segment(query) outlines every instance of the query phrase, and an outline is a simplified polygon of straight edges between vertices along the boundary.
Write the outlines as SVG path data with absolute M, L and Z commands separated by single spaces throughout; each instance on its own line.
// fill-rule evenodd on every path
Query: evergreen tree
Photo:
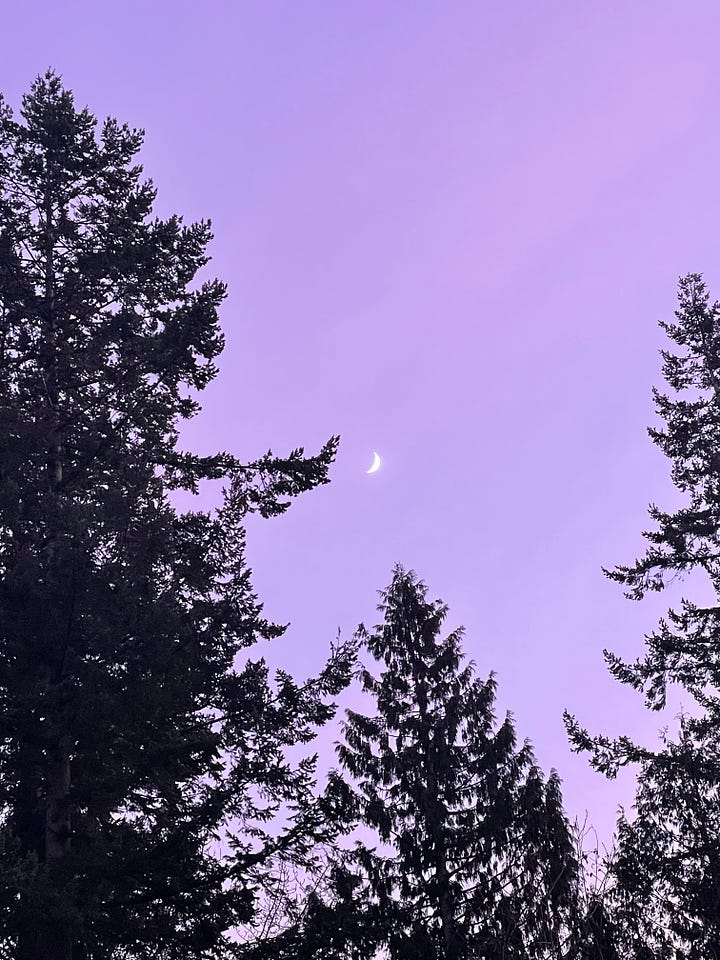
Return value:
M 718 810 L 720 779 L 720 603 L 700 604 L 684 599 L 647 638 L 645 655 L 630 665 L 607 651 L 605 657 L 613 677 L 644 693 L 647 707 L 658 711 L 666 706 L 668 684 L 676 685 L 692 698 L 692 714 L 682 716 L 677 734 L 665 734 L 659 750 L 644 749 L 625 736 L 618 739 L 589 735 L 572 716 L 566 719 L 573 748 L 590 752 L 593 766 L 612 778 L 624 764 L 640 764 L 634 817 L 621 816 L 614 864 L 614 912 L 624 934 L 624 956 L 631 958 L 662 958 L 706 960 L 720 956 L 720 817 Z M 663 427 L 649 429 L 650 436 L 672 463 L 672 479 L 686 503 L 673 512 L 651 505 L 649 512 L 656 528 L 644 534 L 650 546 L 633 565 L 619 566 L 606 574 L 626 587 L 626 596 L 637 600 L 690 573 L 705 574 L 715 596 L 720 592 L 720 306 L 713 302 L 700 275 L 692 274 L 680 280 L 676 322 L 661 325 L 679 350 L 662 350 L 663 374 L 671 393 L 652 392 Z
M 535 763 L 529 743 L 518 746 L 511 716 L 497 725 L 494 714 L 496 683 L 492 674 L 485 682 L 475 677 L 472 664 L 463 663 L 460 629 L 441 637 L 447 606 L 426 600 L 426 586 L 398 566 L 379 608 L 385 621 L 369 634 L 361 628 L 360 637 L 381 667 L 379 675 L 362 670 L 363 688 L 377 704 L 372 716 L 349 710 L 339 757 L 352 782 L 361 824 L 374 830 L 379 842 L 375 849 L 359 843 L 355 858 L 364 885 L 340 898 L 345 907 L 352 900 L 392 960 L 463 960 L 470 958 L 521 960 L 566 956 L 574 934 L 578 865 L 569 825 L 563 812 L 559 779 L 554 771 L 546 781 Z
M 299 449 L 282 459 L 269 454 L 248 465 L 225 453 L 200 458 L 178 448 L 178 423 L 199 411 L 195 395 L 211 381 L 223 342 L 216 313 L 226 293 L 219 281 L 197 282 L 211 236 L 209 224 L 151 217 L 155 191 L 134 161 L 143 135 L 109 119 L 100 129 L 88 110 L 79 110 L 58 77 L 50 72 L 32 85 L 17 121 L 0 101 L 0 810 L 2 814 L 0 933 L 6 954 L 20 960 L 217 957 L 231 949 L 225 932 L 251 915 L 254 888 L 271 878 L 271 859 L 308 860 L 313 840 L 332 833 L 322 807 L 312 800 L 313 761 L 290 764 L 285 747 L 307 741 L 334 712 L 329 700 L 350 680 L 352 647 L 338 647 L 319 676 L 300 686 L 282 671 L 274 684 L 263 659 L 248 660 L 248 647 L 282 631 L 263 619 L 244 558 L 243 521 L 248 513 L 281 514 L 293 496 L 325 482 L 337 440 L 309 458 Z M 216 511 L 177 512 L 168 498 L 174 490 L 196 491 L 201 480 L 224 480 L 223 505 Z M 277 811 L 287 817 L 287 829 L 269 832 L 268 822 Z

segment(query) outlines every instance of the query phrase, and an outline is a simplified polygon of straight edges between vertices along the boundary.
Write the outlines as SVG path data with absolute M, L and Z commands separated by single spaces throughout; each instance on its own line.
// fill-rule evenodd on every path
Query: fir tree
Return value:
M 289 764 L 285 747 L 307 741 L 334 710 L 328 700 L 349 681 L 353 650 L 339 647 L 319 676 L 300 686 L 282 672 L 274 685 L 263 659 L 248 660 L 248 647 L 282 631 L 263 619 L 244 558 L 243 521 L 249 512 L 279 515 L 295 495 L 326 482 L 336 439 L 311 458 L 298 449 L 283 459 L 269 454 L 247 465 L 226 453 L 201 458 L 178 448 L 178 423 L 199 411 L 195 396 L 216 376 L 215 360 L 224 345 L 216 314 L 226 292 L 223 283 L 196 279 L 207 260 L 210 224 L 151 217 L 155 191 L 134 160 L 143 135 L 110 119 L 99 128 L 88 110 L 79 110 L 58 77 L 50 72 L 33 84 L 17 120 L 0 101 L 0 808 L 3 817 L 0 880 L 0 934 L 7 954 L 19 960 L 217 957 L 230 949 L 226 931 L 251 916 L 254 890 L 271 858 L 308 859 L 313 839 L 327 837 L 332 828 L 312 796 L 313 760 Z M 168 499 L 174 490 L 196 491 L 201 480 L 224 481 L 223 504 L 215 511 L 178 512 Z M 289 816 L 287 829 L 268 834 L 268 822 L 277 810 Z
M 624 764 L 640 764 L 634 817 L 621 816 L 614 862 L 614 911 L 624 933 L 624 956 L 631 958 L 662 958 L 706 960 L 720 956 L 720 817 L 718 810 L 720 779 L 720 606 L 716 601 L 701 605 L 685 598 L 678 609 L 671 609 L 655 631 L 646 637 L 646 655 L 630 665 L 609 652 L 605 653 L 612 676 L 644 693 L 648 709 L 664 709 L 670 683 L 691 696 L 692 714 L 682 716 L 677 734 L 665 733 L 660 749 L 652 750 L 636 745 L 629 736 L 616 739 L 589 735 L 572 716 L 566 719 L 573 748 L 590 752 L 594 767 L 612 777 Z M 653 391 L 657 411 L 664 425 L 649 430 L 650 436 L 672 463 L 672 479 L 686 503 L 673 512 L 651 505 L 649 512 L 656 528 L 644 534 L 649 544 L 644 556 L 631 565 L 617 567 L 606 574 L 626 587 L 626 596 L 637 600 L 690 573 L 704 574 L 716 597 L 720 588 L 720 304 L 712 302 L 702 277 L 694 273 L 680 280 L 676 322 L 660 324 L 678 349 L 662 351 L 663 374 L 671 393 Z
M 562 805 L 559 779 L 554 771 L 546 781 L 535 763 L 529 743 L 518 745 L 511 716 L 496 724 L 494 709 L 497 685 L 492 674 L 485 682 L 475 677 L 472 664 L 464 662 L 461 647 L 462 629 L 441 637 L 447 606 L 426 600 L 426 586 L 398 566 L 379 608 L 385 620 L 371 634 L 361 629 L 360 637 L 381 668 L 379 675 L 363 669 L 362 684 L 377 706 L 371 716 L 349 710 L 338 757 L 351 779 L 361 822 L 379 838 L 375 849 L 360 843 L 354 858 L 364 885 L 340 898 L 345 905 L 352 900 L 393 960 L 465 960 L 469 958 L 506 958 L 516 960 L 565 956 L 573 935 L 579 865 Z

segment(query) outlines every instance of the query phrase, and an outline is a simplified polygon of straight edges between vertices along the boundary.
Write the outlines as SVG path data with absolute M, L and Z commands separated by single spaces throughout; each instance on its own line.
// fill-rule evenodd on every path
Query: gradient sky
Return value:
M 633 560 L 641 548 L 648 501 L 672 502 L 667 466 L 644 432 L 653 417 L 649 388 L 659 381 L 659 320 L 673 314 L 677 275 L 699 270 L 720 294 L 717 221 L 720 124 L 718 117 L 720 10 L 716 2 L 474 2 L 277 0 L 127 0 L 121 3 L 29 1 L 5 6 L 0 41 L 0 88 L 14 107 L 37 74 L 52 65 L 84 106 L 148 131 L 142 161 L 159 188 L 157 212 L 214 221 L 211 273 L 230 283 L 222 316 L 227 342 L 219 379 L 205 392 L 203 414 L 183 433 L 187 445 L 203 453 L 225 447 L 245 459 L 302 445 L 313 451 L 333 433 L 343 438 L 331 485 L 306 496 L 283 518 L 250 524 L 248 556 L 268 617 L 292 624 L 269 656 L 301 674 L 318 667 L 338 629 L 350 635 L 359 621 L 375 623 L 376 589 L 387 585 L 395 561 L 413 568 L 451 608 L 450 626 L 466 625 L 466 649 L 482 673 L 498 671 L 500 704 L 515 711 L 519 735 L 531 737 L 542 765 L 560 770 L 570 816 L 589 814 L 603 839 L 609 835 L 617 804 L 632 799 L 631 778 L 608 783 L 568 750 L 560 713 L 568 706 L 592 729 L 653 740 L 662 720 L 606 675 L 602 647 L 633 657 L 659 614 L 679 593 L 633 605 L 599 568 Z M 385 459 L 381 472 L 366 476 L 374 449 Z

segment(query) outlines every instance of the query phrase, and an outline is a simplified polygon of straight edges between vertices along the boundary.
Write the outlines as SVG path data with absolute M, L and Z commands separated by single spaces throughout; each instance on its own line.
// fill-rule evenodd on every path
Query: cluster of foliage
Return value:
M 207 262 L 210 224 L 152 217 L 155 190 L 135 161 L 143 134 L 79 109 L 57 75 L 48 73 L 33 84 L 16 119 L 0 98 L 0 955 L 17 960 L 291 960 L 711 960 L 720 954 L 720 606 L 682 602 L 647 640 L 647 654 L 633 665 L 606 654 L 613 676 L 643 692 L 650 709 L 662 710 L 670 683 L 692 696 L 694 709 L 656 751 L 589 733 L 568 715 L 570 743 L 609 777 L 625 764 L 640 765 L 634 816 L 622 814 L 603 889 L 588 881 L 582 845 L 564 813 L 558 775 L 543 776 L 527 742 L 518 743 L 511 715 L 497 720 L 495 676 L 480 680 L 462 654 L 462 629 L 442 634 L 448 611 L 413 573 L 397 567 L 379 606 L 382 623 L 331 649 L 324 669 L 302 683 L 250 656 L 252 646 L 283 631 L 263 618 L 243 550 L 247 515 L 278 516 L 296 496 L 326 482 L 338 441 L 332 437 L 316 456 L 267 454 L 247 464 L 228 452 L 200 457 L 179 448 L 179 424 L 199 411 L 197 395 L 213 379 L 223 343 L 217 316 L 226 287 L 197 277 Z M 698 275 L 681 280 L 677 322 L 664 328 L 681 353 L 663 352 L 665 378 L 675 395 L 654 394 L 664 428 L 649 431 L 673 465 L 673 481 L 690 502 L 672 514 L 653 506 L 646 556 L 609 573 L 637 600 L 679 574 L 704 571 L 717 595 L 720 576 L 720 312 Z M 318 792 L 315 757 L 302 750 L 335 715 L 335 699 L 358 673 L 368 711 L 348 710 L 335 770 Z M 222 503 L 213 511 L 180 511 L 173 505 L 173 491 L 196 492 L 205 479 L 223 484 Z

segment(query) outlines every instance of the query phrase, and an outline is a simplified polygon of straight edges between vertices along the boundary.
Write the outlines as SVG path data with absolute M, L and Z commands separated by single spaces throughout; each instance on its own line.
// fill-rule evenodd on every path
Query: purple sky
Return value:
M 560 715 L 566 705 L 593 729 L 653 739 L 661 720 L 606 675 L 602 646 L 632 657 L 672 597 L 634 605 L 599 570 L 636 557 L 649 499 L 668 504 L 667 465 L 644 434 L 651 417 L 650 386 L 659 381 L 657 320 L 673 312 L 677 275 L 700 270 L 720 295 L 716 220 L 720 153 L 718 36 L 720 9 L 715 2 L 541 3 L 243 0 L 127 0 L 123 3 L 34 0 L 6 6 L 0 38 L 0 87 L 14 106 L 37 74 L 52 65 L 91 110 L 147 129 L 144 166 L 159 188 L 158 211 L 214 220 L 213 273 L 230 283 L 223 318 L 228 343 L 218 380 L 205 394 L 203 415 L 186 430 L 186 443 L 201 452 L 223 447 L 247 459 L 300 445 L 314 450 L 333 432 L 343 436 L 332 484 L 303 498 L 286 517 L 249 526 L 249 558 L 268 616 L 293 625 L 271 654 L 301 673 L 318 667 L 339 626 L 348 635 L 360 620 L 375 623 L 376 590 L 388 583 L 394 561 L 414 568 L 467 628 L 466 649 L 483 673 L 496 669 L 502 707 L 514 710 L 520 735 L 532 737 L 543 767 L 558 766 L 571 816 L 588 812 L 604 838 L 610 831 L 616 805 L 632 798 L 628 777 L 610 785 L 569 752 Z M 381 472 L 366 477 L 374 449 L 385 458 Z

